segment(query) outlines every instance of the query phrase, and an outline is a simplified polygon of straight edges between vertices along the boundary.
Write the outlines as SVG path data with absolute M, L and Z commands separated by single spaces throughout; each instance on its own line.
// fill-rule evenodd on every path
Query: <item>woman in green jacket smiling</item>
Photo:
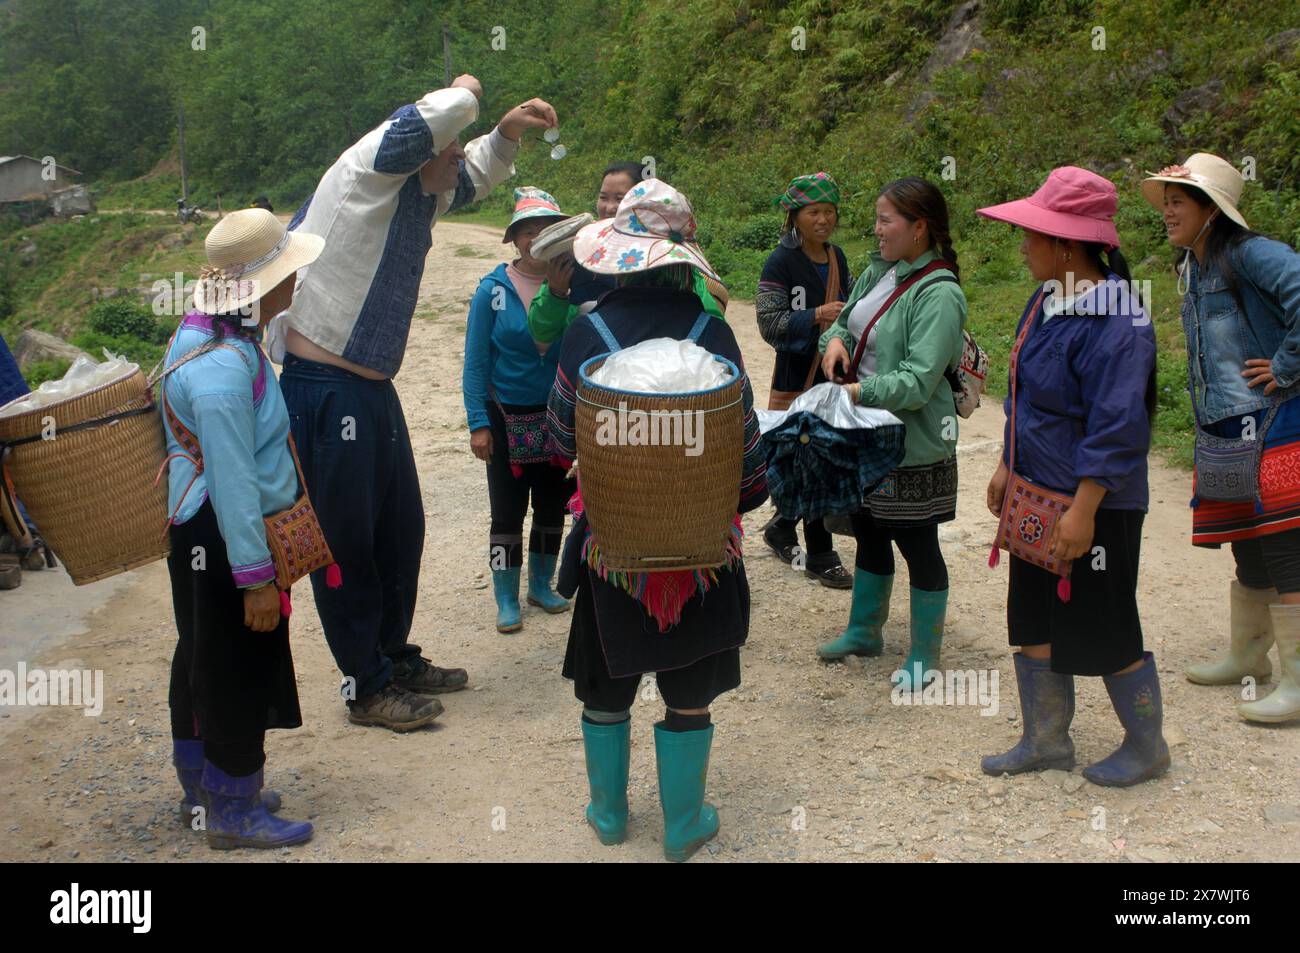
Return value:
M 948 594 L 948 574 L 938 542 L 938 524 L 955 519 L 957 418 L 952 391 L 944 374 L 961 359 L 967 304 L 958 282 L 958 267 L 950 239 L 947 205 L 940 191 L 924 179 L 909 177 L 888 184 L 877 199 L 875 232 L 879 245 L 836 321 L 820 339 L 824 372 L 830 381 L 851 381 L 850 390 L 858 403 L 894 412 L 906 426 L 906 452 L 902 465 L 870 493 L 852 520 L 858 547 L 849 627 L 836 639 L 817 648 L 822 659 L 833 662 L 849 655 L 876 656 L 883 652 L 882 628 L 888 614 L 894 574 L 893 544 L 897 544 L 908 566 L 911 589 L 911 651 L 892 681 L 903 691 L 919 691 L 939 660 Z

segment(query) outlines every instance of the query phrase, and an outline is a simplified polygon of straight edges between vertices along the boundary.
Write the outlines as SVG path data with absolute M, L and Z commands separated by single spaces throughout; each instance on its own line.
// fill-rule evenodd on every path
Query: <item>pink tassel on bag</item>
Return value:
M 340 588 L 342 584 L 342 579 L 341 570 L 337 563 L 333 563 L 326 569 L 326 582 L 328 587 L 332 589 Z
M 989 568 L 996 568 L 1000 562 L 1000 550 L 995 544 L 991 550 L 988 561 Z
M 289 593 L 283 590 L 279 592 L 280 602 L 280 609 L 282 617 L 287 619 L 291 616 L 292 608 Z
M 1058 581 L 1057 592 L 1058 598 L 1064 603 L 1069 603 L 1071 598 L 1071 582 L 1069 578 L 1062 578 Z

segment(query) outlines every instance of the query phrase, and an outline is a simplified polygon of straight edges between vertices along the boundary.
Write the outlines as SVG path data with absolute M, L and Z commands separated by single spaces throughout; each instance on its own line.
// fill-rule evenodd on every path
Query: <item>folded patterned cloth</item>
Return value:
M 813 520 L 832 515 L 852 513 L 860 509 L 865 495 L 902 463 L 905 451 L 905 425 L 891 414 L 880 410 L 853 406 L 838 384 L 821 384 L 800 396 L 783 415 L 764 415 L 763 445 L 767 455 L 767 473 L 769 494 L 783 517 Z

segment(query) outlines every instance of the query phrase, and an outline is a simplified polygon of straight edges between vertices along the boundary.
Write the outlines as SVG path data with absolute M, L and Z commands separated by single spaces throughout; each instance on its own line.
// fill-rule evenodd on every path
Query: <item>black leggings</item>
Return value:
M 907 564 L 912 588 L 927 591 L 942 591 L 948 589 L 948 573 L 938 541 L 938 524 L 909 527 L 885 526 L 876 522 L 868 512 L 863 511 L 852 515 L 851 520 L 857 544 L 856 568 L 877 575 L 894 575 L 895 565 L 892 544 L 896 543 Z
M 832 535 L 820 518 L 816 520 L 803 520 L 807 556 L 819 556 L 831 553 L 833 549 Z M 797 543 L 796 529 L 801 520 L 778 516 L 773 525 L 778 536 L 793 543 Z
M 522 532 L 531 494 L 533 519 L 529 540 L 529 552 L 559 555 L 565 523 L 565 507 L 574 490 L 573 481 L 566 479 L 566 470 L 550 463 L 526 464 L 517 478 L 510 467 L 504 417 L 494 403 L 488 406 L 493 442 L 492 455 L 487 471 L 491 518 L 489 562 L 493 569 L 514 568 L 522 565 Z M 537 408 L 510 408 L 511 412 L 533 410 Z M 504 564 L 500 557 L 504 549 Z
M 1276 588 L 1280 594 L 1300 592 L 1300 528 L 1231 543 L 1231 547 L 1236 564 L 1237 579 L 1246 587 L 1256 589 Z

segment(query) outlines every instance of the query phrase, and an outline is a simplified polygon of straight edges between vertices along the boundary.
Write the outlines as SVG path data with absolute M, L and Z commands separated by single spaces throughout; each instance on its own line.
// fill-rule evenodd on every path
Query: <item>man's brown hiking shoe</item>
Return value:
M 409 692 L 421 695 L 433 695 L 458 691 L 467 687 L 468 675 L 464 669 L 444 669 L 433 665 L 422 657 L 417 657 L 394 668 L 393 683 Z
M 366 700 L 349 703 L 348 719 L 352 724 L 382 726 L 398 732 L 406 732 L 431 723 L 444 711 L 443 706 L 438 700 L 417 695 L 391 682 Z

